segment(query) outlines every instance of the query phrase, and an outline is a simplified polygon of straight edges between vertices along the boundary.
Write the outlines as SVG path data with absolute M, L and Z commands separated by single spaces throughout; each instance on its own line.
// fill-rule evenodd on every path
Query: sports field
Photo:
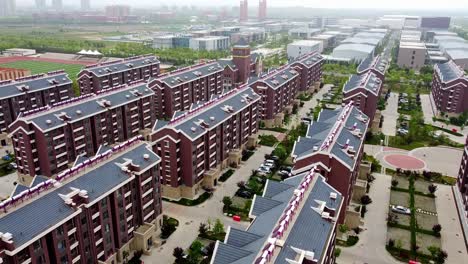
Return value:
M 51 71 L 62 70 L 62 69 L 66 71 L 71 79 L 75 80 L 77 75 L 84 66 L 77 64 L 67 64 L 51 62 L 35 61 L 28 61 L 19 61 L 4 63 L 0 64 L 0 67 L 19 68 L 23 69 L 27 69 L 31 71 L 31 74 L 46 73 Z

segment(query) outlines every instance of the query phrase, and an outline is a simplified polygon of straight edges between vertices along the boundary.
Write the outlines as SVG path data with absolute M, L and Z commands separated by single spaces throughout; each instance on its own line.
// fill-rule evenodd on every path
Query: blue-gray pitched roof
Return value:
M 159 63 L 159 60 L 154 56 L 145 56 L 143 57 L 139 57 L 134 59 L 120 60 L 116 61 L 112 63 L 107 63 L 104 65 L 97 65 L 94 67 L 90 67 L 83 69 L 92 73 L 97 76 L 104 76 L 106 75 L 124 71 L 134 68 L 138 68 L 146 66 L 155 63 Z
M 256 258 L 264 248 L 271 234 L 289 202 L 294 196 L 294 191 L 299 185 L 307 174 L 307 172 L 288 179 L 281 183 L 271 184 L 273 181 L 268 181 L 267 186 L 276 190 L 279 186 L 291 188 L 281 188 L 271 199 L 277 201 L 278 205 L 258 215 L 246 231 L 230 228 L 226 238 L 226 243 L 221 242 L 217 242 L 217 248 L 213 255 L 213 264 L 249 264 L 254 263 Z M 334 189 L 327 184 L 322 176 L 315 174 L 316 180 L 299 213 L 293 225 L 289 227 L 290 231 L 285 238 L 284 246 L 280 249 L 277 257 L 274 263 L 286 264 L 286 258 L 295 259 L 295 253 L 291 247 L 296 247 L 303 250 L 314 251 L 316 258 L 320 259 L 326 251 L 329 239 L 333 232 L 335 223 L 325 219 L 316 211 L 313 208 L 319 207 L 317 201 L 321 201 L 325 202 L 327 208 L 334 210 L 338 213 L 342 200 L 342 196 Z M 332 192 L 337 194 L 336 201 L 329 197 Z M 253 206 L 260 200 L 256 197 Z
M 382 85 L 382 80 L 374 73 L 369 71 L 361 75 L 355 75 L 357 74 L 352 75 L 348 81 L 344 84 L 343 89 L 343 93 L 347 93 L 352 91 L 356 89 L 362 88 L 375 95 L 378 96 L 380 92 L 380 89 Z
M 296 63 L 300 63 L 304 65 L 309 68 L 316 64 L 317 63 L 324 60 L 323 56 L 320 55 L 322 54 L 316 53 L 312 53 L 298 58 L 295 60 L 291 62 L 291 64 Z
M 84 174 L 72 179 L 60 187 L 50 190 L 49 192 L 31 200 L 22 206 L 6 214 L 0 215 L 0 232 L 5 233 L 11 233 L 16 247 L 17 248 L 26 243 L 51 227 L 75 213 L 77 211 L 66 204 L 59 194 L 66 194 L 70 192 L 71 188 L 75 188 L 88 191 L 89 203 L 93 202 L 99 197 L 120 184 L 126 181 L 129 177 L 116 163 L 124 163 L 127 159 L 132 160 L 133 164 L 139 166 L 142 171 L 159 161 L 159 157 L 151 151 L 151 147 L 147 144 L 141 144 L 123 153 L 116 154 L 100 166 L 91 170 L 88 168 Z M 143 158 L 143 154 L 149 154 L 148 160 Z
M 60 85 L 72 84 L 72 82 L 67 73 L 61 72 L 54 74 L 54 73 L 38 75 L 37 77 L 33 78 L 22 78 L 17 81 L 3 82 L 0 83 L 0 99 L 3 99 L 13 97 L 24 94 L 26 92 L 20 91 L 20 87 L 27 87 L 27 90 L 29 93 L 47 89 Z
M 224 67 L 218 62 L 211 62 L 213 63 L 208 63 L 204 65 L 198 66 L 189 67 L 184 70 L 179 70 L 168 75 L 165 75 L 155 79 L 159 80 L 160 82 L 164 83 L 170 87 L 174 87 L 179 85 L 179 84 L 195 80 L 214 73 L 223 71 Z
M 163 125 L 166 125 L 184 133 L 190 138 L 194 139 L 205 133 L 211 128 L 215 127 L 222 122 L 226 118 L 233 114 L 223 110 L 223 106 L 231 106 L 233 109 L 233 113 L 238 112 L 252 102 L 259 100 L 261 97 L 250 88 L 245 88 L 245 89 L 238 91 L 231 95 L 228 95 L 212 105 L 205 106 L 206 110 L 201 110 L 173 124 L 165 123 L 157 124 L 162 121 L 158 120 L 153 128 L 153 132 L 166 127 Z M 204 128 L 197 124 L 201 119 L 210 127 Z M 244 99 L 245 95 L 249 97 L 251 101 L 249 102 Z
M 369 70 L 373 69 L 382 74 L 384 74 L 387 65 L 387 61 L 383 59 L 383 57 L 379 55 L 379 56 L 374 57 L 371 53 L 367 58 L 362 61 L 357 68 L 357 74 L 361 74 Z
M 321 153 L 320 148 L 330 134 L 335 124 L 342 112 L 344 108 L 340 108 L 333 110 L 325 109 L 320 112 L 318 120 L 309 125 L 306 137 L 300 137 L 296 142 L 292 154 L 297 159 L 304 158 L 319 152 Z M 367 130 L 368 120 L 364 123 L 357 118 L 361 116 L 366 119 L 368 119 L 357 107 L 352 106 L 344 125 L 335 136 L 331 146 L 326 151 L 342 160 L 348 167 L 353 168 L 357 160 L 356 156 L 352 157 L 346 153 L 343 147 L 348 141 L 348 146 L 353 147 L 355 151 L 358 151 L 363 143 L 364 138 L 363 136 L 359 137 L 353 134 L 350 130 L 355 126 L 364 136 Z
M 280 87 L 292 79 L 298 76 L 299 74 L 296 70 L 288 66 L 283 69 L 277 71 L 273 73 L 266 74 L 259 78 L 256 82 L 262 82 L 274 89 L 276 89 Z
M 18 119 L 27 122 L 32 122 L 39 128 L 43 130 L 48 130 L 56 128 L 83 118 L 87 116 L 95 115 L 101 112 L 107 111 L 108 108 L 113 108 L 117 106 L 138 100 L 142 97 L 150 96 L 154 94 L 154 93 L 151 89 L 147 88 L 146 83 L 138 83 L 140 84 L 133 85 L 113 91 L 95 96 L 88 97 L 84 99 L 69 104 L 51 108 L 51 109 L 27 116 L 21 117 Z M 104 107 L 99 104 L 102 99 L 110 102 L 112 106 Z M 70 120 L 64 121 L 57 116 L 66 113 L 66 115 L 70 117 Z M 140 93 L 141 97 L 134 94 L 135 91 Z
M 461 78 L 463 77 L 465 73 L 452 61 L 449 61 L 449 62 L 441 64 L 436 64 L 435 66 L 436 70 L 439 74 L 440 79 L 441 78 L 442 82 L 450 82 L 456 79 Z
M 14 188 L 14 189 L 11 194 L 10 196 L 12 197 L 17 195 L 24 191 L 29 189 L 29 187 L 21 184 L 17 184 Z

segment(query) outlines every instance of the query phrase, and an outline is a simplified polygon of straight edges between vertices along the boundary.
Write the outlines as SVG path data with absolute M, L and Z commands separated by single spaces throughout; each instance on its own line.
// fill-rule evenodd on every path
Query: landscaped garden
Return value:
M 438 187 L 432 183 L 427 181 L 415 172 L 409 171 L 400 171 L 393 176 L 390 200 L 390 207 L 387 222 L 387 250 L 396 258 L 402 261 L 417 260 L 426 263 L 431 260 L 437 263 L 443 263 L 446 257 L 446 253 L 441 248 L 440 232 L 442 228 L 438 222 L 435 201 L 435 194 Z

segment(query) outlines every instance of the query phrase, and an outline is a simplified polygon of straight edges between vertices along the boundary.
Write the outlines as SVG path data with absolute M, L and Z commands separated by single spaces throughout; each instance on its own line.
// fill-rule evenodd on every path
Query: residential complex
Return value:
M 368 128 L 369 118 L 363 114 L 360 110 L 351 104 L 345 106 L 334 110 L 323 109 L 320 113 L 317 121 L 309 125 L 306 136 L 298 139 L 293 148 L 292 155 L 294 165 L 293 170 L 294 174 L 302 173 L 316 167 L 321 175 L 325 177 L 330 185 L 343 195 L 343 208 L 339 216 L 339 223 L 345 223 L 350 229 L 360 225 L 360 214 L 354 210 L 352 200 L 359 202 L 361 197 L 366 194 L 367 180 L 367 173 L 370 173 L 370 167 L 363 162 L 361 165 L 364 145 L 364 138 Z
M 335 244 L 337 228 L 337 217 L 341 212 L 344 198 L 338 191 L 328 184 L 323 176 L 316 172 L 314 168 L 309 171 L 304 172 L 280 182 L 268 180 L 262 196 L 256 195 L 253 200 L 249 216 L 254 219 L 246 230 L 229 227 L 224 242 L 217 241 L 211 264 L 250 263 L 316 263 L 331 264 L 335 263 Z
M 322 75 L 322 68 L 324 63 L 324 59 L 319 53 L 313 52 L 315 53 L 310 53 L 297 58 L 297 59 L 289 64 L 296 70 L 297 70 L 300 76 L 300 81 L 299 92 L 309 91 L 313 93 L 313 92 L 317 92 L 320 87 Z
M 27 112 L 37 108 L 68 100 L 73 97 L 74 93 L 72 87 L 72 82 L 64 71 L 58 71 L 45 74 L 34 75 L 0 82 L 0 140 L 2 145 L 5 145 L 7 138 L 8 126 L 14 122 L 20 113 Z
M 84 154 L 90 156 L 96 154 L 100 145 L 111 145 L 119 143 L 138 135 L 146 130 L 150 130 L 155 120 L 153 101 L 154 92 L 147 88 L 146 83 L 137 83 L 129 86 L 125 85 L 100 92 L 96 94 L 90 94 L 75 98 L 47 107 L 40 108 L 20 115 L 16 121 L 9 126 L 18 167 L 19 182 L 29 183 L 35 175 L 42 175 L 50 177 L 68 169 L 70 164 L 78 157 Z
M 260 97 L 250 88 L 245 85 L 221 95 L 212 95 L 209 101 L 203 101 L 192 105 L 187 111 L 177 112 L 169 121 L 157 120 L 153 128 L 151 139 L 153 143 L 153 149 L 162 159 L 160 172 L 163 196 L 178 199 L 182 197 L 193 199 L 198 195 L 203 187 L 212 188 L 217 185 L 217 181 L 223 169 L 230 165 L 239 165 L 243 148 L 255 146 L 257 140 L 254 136 L 258 130 L 258 113 Z
M 448 62 L 443 64 L 438 64 L 434 66 L 434 75 L 432 83 L 431 100 L 432 98 L 433 105 L 440 113 L 444 113 L 448 115 L 460 114 L 468 110 L 468 94 L 467 90 L 468 82 L 468 77 L 464 71 L 452 61 Z
M 131 254 L 135 251 L 141 251 L 148 254 L 156 240 L 162 222 L 160 188 L 158 171 L 159 157 L 153 152 L 148 144 L 139 142 L 138 137 L 111 148 L 102 146 L 96 156 L 80 157 L 73 167 L 51 179 L 39 175 L 34 177 L 30 185 L 17 184 L 10 198 L 0 203 L 0 232 L 2 239 L 0 246 L 0 259 L 3 263 L 122 263 L 126 252 Z
M 468 246 L 468 239 L 465 234 L 468 234 L 468 139 L 467 137 L 464 149 L 456 185 L 453 190 L 454 190 L 454 196 L 460 219 L 462 228 L 464 232 L 465 242 Z
M 159 65 L 160 63 L 155 56 L 138 56 L 116 61 L 92 65 L 89 65 L 78 74 L 78 83 L 81 91 L 81 95 L 92 93 L 96 93 L 102 90 L 117 86 L 124 84 L 128 84 L 136 81 L 145 80 L 158 76 L 159 72 Z
M 383 84 L 383 80 L 373 72 L 369 72 L 359 75 L 352 75 L 343 87 L 343 103 L 347 104 L 351 103 L 353 105 L 366 115 L 369 119 L 369 126 L 373 126 L 373 122 L 376 111 L 377 111 L 378 101 L 381 94 Z M 377 122 L 377 128 L 380 120 L 376 120 Z

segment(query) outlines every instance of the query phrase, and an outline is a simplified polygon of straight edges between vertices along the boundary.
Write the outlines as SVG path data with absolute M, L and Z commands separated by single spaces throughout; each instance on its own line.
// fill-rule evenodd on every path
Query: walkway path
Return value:
M 367 205 L 368 211 L 364 219 L 364 230 L 359 234 L 360 239 L 357 245 L 349 248 L 342 248 L 341 256 L 336 261 L 341 264 L 389 264 L 400 263 L 391 256 L 385 249 L 387 232 L 386 225 L 386 220 L 388 213 L 388 204 L 390 197 L 391 176 L 380 174 L 373 174 L 376 178 L 373 183 L 369 194 L 373 201 L 371 204 Z
M 385 135 L 391 136 L 395 136 L 396 134 L 396 128 L 398 116 L 398 95 L 395 93 L 391 93 L 389 99 L 388 97 L 387 104 L 385 110 L 382 111 L 382 115 L 384 119 L 382 126 L 382 133 Z
M 436 193 L 436 205 L 438 213 L 438 219 L 439 223 L 442 227 L 441 236 L 442 244 L 442 248 L 448 253 L 448 257 L 445 263 L 449 264 L 468 263 L 468 253 L 466 248 L 462 230 L 455 203 L 451 186 L 442 185 L 438 185 L 438 189 Z
M 274 149 L 270 147 L 260 146 L 247 162 L 243 163 L 227 181 L 219 185 L 211 198 L 204 203 L 198 206 L 190 207 L 180 205 L 168 202 L 163 202 L 163 210 L 164 214 L 179 220 L 180 224 L 175 233 L 167 240 L 166 244 L 153 250 L 151 256 L 143 256 L 142 259 L 145 263 L 173 263 L 174 259 L 172 255 L 174 247 L 188 248 L 198 235 L 198 228 L 200 223 L 205 222 L 209 219 L 213 220 L 217 218 L 221 219 L 226 227 L 231 226 L 243 229 L 247 228 L 248 222 L 238 223 L 223 215 L 222 210 L 223 205 L 222 200 L 224 196 L 233 196 L 238 189 L 237 182 L 242 181 L 247 181 L 251 175 L 252 171 L 258 168 L 260 164 L 264 161 L 264 155 L 270 153 Z

